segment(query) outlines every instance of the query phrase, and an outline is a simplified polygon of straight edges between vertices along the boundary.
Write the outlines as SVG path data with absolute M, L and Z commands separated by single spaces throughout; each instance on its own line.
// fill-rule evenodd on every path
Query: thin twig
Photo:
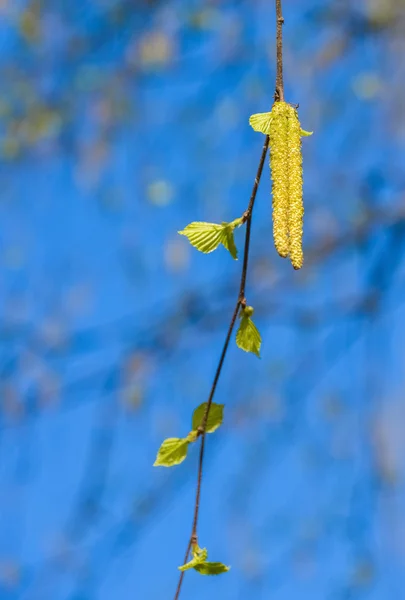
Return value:
M 246 304 L 245 293 L 246 282 L 250 244 L 252 215 L 258 188 L 260 181 L 269 144 L 269 137 L 266 136 L 261 155 L 248 207 L 243 216 L 243 220 L 246 225 L 244 252 L 239 292 L 237 300 L 232 316 L 220 358 L 210 392 L 203 420 L 200 429 L 200 434 L 201 440 L 198 467 L 197 482 L 192 529 L 183 564 L 185 564 L 188 560 L 191 548 L 198 542 L 198 536 L 197 532 L 200 504 L 201 490 L 205 447 L 206 427 L 209 413 L 215 393 L 229 345 L 232 334 L 240 308 Z M 185 572 L 182 571 L 179 578 L 174 600 L 178 600 L 180 593 Z
M 269 145 L 269 137 L 266 136 L 248 207 L 243 216 L 243 221 L 246 225 L 244 252 L 239 292 L 222 351 L 208 399 L 204 417 L 198 432 L 201 438 L 196 491 L 192 529 L 184 560 L 184 565 L 188 560 L 192 547 L 198 543 L 198 523 L 205 447 L 206 427 L 210 410 L 227 352 L 234 327 L 240 308 L 246 306 L 245 290 L 248 266 L 250 243 L 252 215 L 258 188 L 262 173 L 265 159 Z M 275 0 L 276 8 L 276 19 L 277 27 L 276 32 L 277 66 L 275 96 L 275 101 L 284 101 L 283 62 L 283 49 L 282 28 L 284 21 L 282 14 L 282 7 L 281 0 Z M 179 578 L 174 600 L 178 600 L 180 594 L 185 572 L 181 571 Z
M 254 184 L 247 211 L 244 216 L 244 220 L 246 223 L 246 229 L 244 253 L 240 287 L 239 294 L 239 300 L 242 305 L 245 301 L 245 290 L 248 264 L 250 241 L 251 228 L 252 214 L 257 192 L 261 177 L 265 159 L 269 145 L 269 137 L 266 136 Z
M 284 23 L 284 19 L 282 15 L 282 0 L 275 0 L 276 8 L 276 48 L 277 52 L 276 65 L 276 80 L 275 97 L 275 101 L 279 101 L 284 102 L 284 92 L 283 69 L 283 45 L 282 28 Z

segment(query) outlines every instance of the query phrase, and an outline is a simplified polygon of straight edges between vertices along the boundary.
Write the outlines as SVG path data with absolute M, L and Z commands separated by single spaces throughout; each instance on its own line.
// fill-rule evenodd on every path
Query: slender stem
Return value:
M 260 181 L 269 144 L 269 138 L 266 136 L 261 155 L 248 207 L 243 216 L 243 220 L 246 225 L 244 252 L 239 292 L 236 303 L 229 326 L 222 351 L 208 398 L 207 405 L 202 423 L 200 429 L 200 437 L 201 437 L 196 491 L 192 529 L 185 556 L 184 563 L 187 562 L 192 546 L 197 543 L 198 539 L 197 533 L 200 503 L 204 456 L 205 450 L 206 428 L 209 413 L 223 366 L 237 317 L 241 306 L 246 305 L 245 291 L 250 244 L 252 215 L 258 188 Z M 185 572 L 182 571 L 179 578 L 174 600 L 178 600 L 180 593 Z
M 284 19 L 282 15 L 282 0 L 275 0 L 276 10 L 276 48 L 277 52 L 276 65 L 276 79 L 275 100 L 278 101 L 284 102 L 284 92 L 283 69 L 283 39 L 282 28 L 284 23 Z
M 203 420 L 198 432 L 201 438 L 199 458 L 193 521 L 191 534 L 183 562 L 187 563 L 192 546 L 198 543 L 198 524 L 205 448 L 206 428 L 208 417 L 227 352 L 234 327 L 240 308 L 246 305 L 245 293 L 250 245 L 252 216 L 257 193 L 269 144 L 269 137 L 266 135 L 248 207 L 243 216 L 243 221 L 246 225 L 244 252 L 239 291 L 235 307 L 231 319 L 218 365 L 216 371 L 209 395 Z M 282 14 L 282 5 L 281 0 L 275 0 L 276 8 L 276 21 L 277 25 L 276 32 L 277 64 L 275 101 L 284 101 L 283 62 L 283 47 L 282 28 L 284 21 Z M 174 600 L 178 600 L 181 590 L 185 572 L 180 574 Z
M 245 301 L 245 290 L 248 265 L 249 252 L 250 246 L 251 228 L 252 214 L 257 192 L 261 177 L 265 159 L 269 145 L 269 137 L 266 136 L 261 155 L 258 168 L 253 187 L 252 192 L 247 211 L 244 216 L 246 220 L 246 230 L 243 263 L 239 295 L 239 301 L 244 304 Z
M 183 581 L 185 573 L 185 571 L 181 571 L 178 581 L 178 582 L 174 599 L 178 600 L 180 594 Z M 189 541 L 184 559 L 183 564 L 185 564 L 188 560 L 192 544 L 192 536 Z

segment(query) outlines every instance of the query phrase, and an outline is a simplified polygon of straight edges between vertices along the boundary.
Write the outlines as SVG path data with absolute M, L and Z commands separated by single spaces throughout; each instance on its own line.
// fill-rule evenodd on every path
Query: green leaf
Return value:
M 224 223 L 220 224 L 224 228 L 221 240 L 221 242 L 225 248 L 229 251 L 232 257 L 237 261 L 237 249 L 234 240 L 233 229 L 232 224 Z
M 260 358 L 261 336 L 258 330 L 250 317 L 248 316 L 242 311 L 241 320 L 236 336 L 236 342 L 238 347 L 247 352 L 251 352 L 255 354 Z
M 229 571 L 230 567 L 223 564 L 219 562 L 203 562 L 195 565 L 194 567 L 200 574 L 205 575 L 218 575 Z
M 220 404 L 212 403 L 210 409 L 206 425 L 206 433 L 211 433 L 220 427 L 223 421 L 223 413 L 224 405 Z M 195 409 L 193 413 L 192 420 L 192 426 L 193 430 L 197 430 L 202 424 L 205 412 L 207 405 L 207 401 Z
M 160 447 L 155 461 L 154 466 L 162 466 L 169 467 L 180 464 L 186 458 L 189 443 L 187 439 L 179 438 L 167 438 Z
M 192 568 L 195 568 L 202 563 L 205 563 L 206 560 L 208 555 L 206 548 L 202 549 L 201 549 L 197 547 L 197 551 L 193 551 L 193 557 L 190 561 L 183 565 L 178 567 L 179 571 L 184 571 L 188 570 Z
M 270 126 L 272 118 L 271 112 L 266 113 L 260 113 L 252 115 L 249 120 L 249 123 L 254 130 L 262 133 L 269 136 L 270 130 Z
M 221 224 L 203 222 L 193 222 L 186 226 L 186 228 L 178 233 L 187 237 L 192 245 L 200 251 L 204 253 L 209 253 L 215 250 L 221 244 L 228 250 L 233 258 L 237 260 L 237 249 L 235 245 L 233 234 L 234 229 L 241 224 L 241 218 L 229 223 L 224 222 Z
M 229 223 L 230 227 L 231 225 L 232 229 L 234 229 L 241 226 L 244 222 L 244 221 L 243 217 L 240 217 Z
M 186 439 L 188 442 L 193 443 L 197 440 L 198 435 L 197 431 L 192 430 L 187 436 Z
M 300 131 L 301 137 L 305 137 L 313 135 L 313 132 L 306 131 L 302 129 Z
M 201 574 L 206 575 L 217 575 L 229 571 L 230 567 L 218 562 L 207 562 L 208 553 L 206 548 L 201 549 L 196 543 L 193 548 L 192 553 L 193 558 L 185 564 L 178 567 L 179 571 L 185 571 L 193 568 Z
M 243 311 L 244 316 L 250 317 L 253 316 L 254 312 L 254 308 L 251 306 L 246 306 L 242 309 Z

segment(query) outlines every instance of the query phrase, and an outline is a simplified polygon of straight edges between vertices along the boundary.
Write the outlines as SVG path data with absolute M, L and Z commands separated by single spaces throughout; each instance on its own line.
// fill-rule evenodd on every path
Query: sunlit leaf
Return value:
M 189 443 L 187 439 L 179 438 L 167 438 L 162 444 L 158 452 L 154 466 L 162 466 L 169 467 L 180 464 L 186 458 Z
M 238 347 L 247 352 L 255 353 L 260 359 L 261 335 L 250 317 L 246 310 L 242 312 L 240 324 L 236 336 L 236 342 Z
M 208 553 L 206 548 L 202 549 L 196 544 L 193 549 L 192 554 L 192 559 L 184 565 L 177 567 L 181 571 L 185 571 L 193 568 L 201 574 L 206 575 L 218 575 L 226 572 L 230 570 L 230 567 L 218 562 L 207 562 Z
M 237 260 L 237 249 L 235 245 L 233 233 L 234 229 L 241 224 L 241 219 L 229 223 L 215 224 L 216 223 L 196 222 L 190 223 L 186 228 L 178 233 L 187 237 L 192 245 L 200 251 L 204 253 L 209 253 L 215 250 L 221 244 L 228 250 L 233 258 Z
M 207 433 L 211 433 L 215 431 L 222 424 L 223 420 L 223 413 L 224 405 L 220 404 L 212 403 L 209 412 L 205 430 Z M 207 401 L 195 409 L 193 414 L 192 421 L 192 426 L 193 430 L 197 430 L 202 424 L 205 412 L 207 405 Z
M 229 571 L 230 567 L 223 564 L 219 562 L 203 562 L 195 565 L 194 567 L 200 574 L 205 575 L 218 575 Z
M 187 436 L 187 438 L 186 438 L 188 442 L 192 443 L 196 441 L 198 436 L 198 432 L 194 430 L 192 430 Z
M 243 308 L 243 315 L 247 317 L 252 317 L 254 313 L 254 308 L 251 306 L 247 306 Z
M 260 113 L 252 115 L 249 120 L 249 123 L 254 130 L 262 133 L 269 136 L 270 128 L 270 124 L 272 119 L 271 112 L 266 113 Z
M 237 249 L 234 240 L 233 229 L 231 225 L 226 223 L 222 223 L 223 228 L 224 227 L 222 235 L 221 242 L 225 248 L 229 251 L 232 257 L 236 260 L 237 258 Z
M 185 571 L 188 570 L 192 568 L 195 568 L 202 563 L 206 561 L 208 554 L 206 548 L 202 549 L 198 548 L 193 553 L 193 558 L 187 563 L 177 568 L 181 571 Z

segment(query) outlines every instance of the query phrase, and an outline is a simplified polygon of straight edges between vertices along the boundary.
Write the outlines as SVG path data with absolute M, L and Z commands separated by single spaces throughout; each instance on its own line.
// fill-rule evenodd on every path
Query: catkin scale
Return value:
M 288 218 L 289 191 L 288 178 L 288 171 L 286 167 L 288 160 L 288 143 L 287 139 L 288 131 L 288 115 L 286 110 L 287 104 L 283 102 L 274 103 L 271 113 L 272 117 L 269 129 L 270 147 L 270 164 L 272 180 L 273 227 L 273 236 L 276 249 L 278 253 L 281 257 L 287 257 L 289 253 Z

